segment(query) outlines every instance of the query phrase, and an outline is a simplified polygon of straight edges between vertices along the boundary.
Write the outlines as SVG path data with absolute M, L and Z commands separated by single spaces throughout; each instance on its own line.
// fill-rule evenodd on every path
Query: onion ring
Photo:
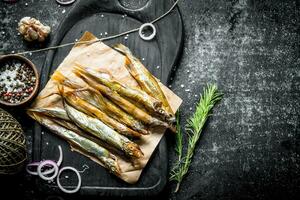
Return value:
M 26 166 L 26 170 L 29 174 L 34 175 L 38 175 L 38 172 L 36 171 L 32 171 L 28 168 L 31 167 L 37 167 L 39 166 L 41 162 L 34 162 L 32 163 L 31 163 Z M 47 175 L 50 174 L 54 172 L 54 168 L 52 168 L 43 172 L 42 173 L 43 175 Z M 51 165 L 45 165 L 48 166 L 53 166 Z
M 71 4 L 75 2 L 75 0 L 63 0 L 65 1 L 61 0 L 56 0 L 57 3 L 63 5 L 67 5 Z
M 52 180 L 57 176 L 58 172 L 58 168 L 57 163 L 51 160 L 46 160 L 42 162 L 41 162 L 38 167 L 37 170 L 37 172 L 40 178 L 42 178 L 44 180 Z M 49 177 L 45 176 L 46 175 L 42 172 L 42 168 L 45 166 L 48 165 L 50 165 L 54 167 L 51 169 L 54 169 L 54 173 L 53 175 Z
M 58 168 L 61 164 L 63 160 L 63 156 L 62 149 L 60 145 L 58 145 L 59 152 L 60 154 L 59 158 L 57 162 L 57 163 Z
M 34 167 L 34 166 L 38 167 L 41 163 L 42 162 L 35 162 L 31 163 L 26 166 L 26 170 L 29 174 L 34 175 L 39 175 L 37 171 L 33 171 L 28 168 L 30 167 Z M 62 149 L 60 145 L 58 145 L 59 153 L 60 154 L 59 158 L 57 162 L 57 163 L 58 168 L 61 164 L 63 160 L 63 156 Z M 52 173 L 54 172 L 54 168 L 52 168 L 43 172 L 40 172 L 44 175 L 47 175 Z M 51 164 L 50 166 L 52 166 Z
M 141 25 L 139 29 L 139 36 L 144 40 L 149 41 L 147 40 L 151 40 L 155 37 L 156 33 L 156 29 L 155 26 L 151 23 L 145 23 Z M 153 32 L 152 33 L 151 35 L 147 36 L 146 37 L 143 33 L 142 34 L 143 30 L 147 27 L 151 28 Z
M 62 191 L 66 193 L 75 193 L 80 189 L 81 185 L 81 177 L 77 169 L 73 168 L 74 167 L 66 166 L 68 167 L 64 167 L 60 169 L 58 174 L 57 177 L 57 184 L 58 186 L 61 190 Z M 71 190 L 68 190 L 64 188 L 61 184 L 59 179 L 62 172 L 66 170 L 70 170 L 74 172 L 75 172 L 76 176 L 77 174 L 78 179 L 78 183 L 75 189 Z

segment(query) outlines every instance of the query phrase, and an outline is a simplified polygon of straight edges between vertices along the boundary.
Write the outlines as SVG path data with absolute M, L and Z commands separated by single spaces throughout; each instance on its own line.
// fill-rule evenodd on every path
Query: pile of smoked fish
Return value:
M 150 134 L 150 128 L 158 126 L 165 127 L 175 131 L 174 124 L 175 119 L 174 114 L 157 80 L 142 64 L 138 59 L 134 57 L 128 48 L 118 43 L 114 48 L 126 56 L 126 68 L 139 85 L 139 88 L 128 86 L 115 80 L 110 74 L 92 69 L 87 66 L 83 66 L 76 64 L 72 72 L 79 78 L 86 83 L 84 87 L 74 82 L 57 70 L 51 77 L 57 84 L 58 92 L 63 102 L 63 108 L 34 108 L 27 110 L 33 118 L 46 127 L 78 148 L 85 154 L 90 155 L 99 161 L 112 173 L 118 176 L 121 172 L 115 155 L 124 156 L 131 159 L 138 159 L 142 157 L 143 153 L 136 141 L 144 135 Z

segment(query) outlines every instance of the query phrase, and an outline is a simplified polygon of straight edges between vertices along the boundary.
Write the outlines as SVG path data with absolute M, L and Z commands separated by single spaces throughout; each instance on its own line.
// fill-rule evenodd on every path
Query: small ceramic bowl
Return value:
M 37 70 L 35 65 L 28 59 L 23 56 L 17 55 L 11 55 L 1 56 L 0 54 L 0 68 L 4 66 L 5 62 L 14 61 L 18 60 L 20 63 L 24 63 L 32 69 L 35 76 L 35 81 L 32 92 L 29 94 L 30 95 L 20 102 L 15 103 L 11 103 L 0 99 L 0 103 L 1 105 L 10 106 L 19 106 L 24 105 L 28 103 L 34 98 L 38 91 L 39 81 L 39 74 Z M 1 71 L 0 73 L 1 75 Z

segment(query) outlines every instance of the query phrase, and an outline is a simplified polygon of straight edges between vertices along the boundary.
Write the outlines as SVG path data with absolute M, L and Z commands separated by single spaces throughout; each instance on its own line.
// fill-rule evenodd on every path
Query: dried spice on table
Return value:
M 7 60 L 2 62 L 0 68 L 0 100 L 9 103 L 13 103 L 13 104 L 22 102 L 28 98 L 33 91 L 36 83 L 36 77 L 32 68 L 27 64 L 19 60 L 16 59 L 12 60 Z

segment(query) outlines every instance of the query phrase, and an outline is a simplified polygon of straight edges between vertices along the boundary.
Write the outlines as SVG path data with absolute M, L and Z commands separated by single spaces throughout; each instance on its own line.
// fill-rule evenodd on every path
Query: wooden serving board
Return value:
M 36 123 L 33 152 L 33 160 L 50 159 L 57 159 L 58 155 L 57 145 L 61 145 L 65 149 L 63 166 L 72 166 L 80 170 L 83 164 L 89 165 L 89 169 L 82 174 L 82 186 L 79 193 L 83 195 L 122 196 L 137 196 L 154 195 L 160 192 L 167 182 L 167 165 L 168 161 L 166 143 L 165 138 L 162 139 L 151 159 L 144 170 L 139 181 L 133 185 L 128 184 L 111 175 L 107 170 L 85 157 L 77 153 L 71 152 L 68 144 Z M 76 3 L 73 8 L 61 23 L 56 34 L 52 39 L 51 46 L 72 42 L 76 39 L 80 38 L 85 31 L 89 31 L 99 38 L 119 33 L 139 27 L 144 23 L 151 21 L 166 12 L 173 4 L 174 0 L 134 0 L 139 5 L 143 4 L 142 8 L 133 8 L 125 7 L 125 1 L 132 5 L 132 0 L 81 0 Z M 155 24 L 157 31 L 156 37 L 151 41 L 144 41 L 135 33 L 130 34 L 127 39 L 121 37 L 104 42 L 109 45 L 118 43 L 122 43 L 130 48 L 133 52 L 154 75 L 161 80 L 162 83 L 167 84 L 169 78 L 179 57 L 182 47 L 183 27 L 182 20 L 177 6 L 170 15 Z M 45 86 L 50 76 L 68 54 L 72 46 L 53 51 L 49 51 L 41 74 L 41 89 Z M 40 183 L 38 179 L 39 188 L 45 193 L 60 193 L 55 184 Z M 70 188 L 77 182 L 70 177 L 63 184 Z

